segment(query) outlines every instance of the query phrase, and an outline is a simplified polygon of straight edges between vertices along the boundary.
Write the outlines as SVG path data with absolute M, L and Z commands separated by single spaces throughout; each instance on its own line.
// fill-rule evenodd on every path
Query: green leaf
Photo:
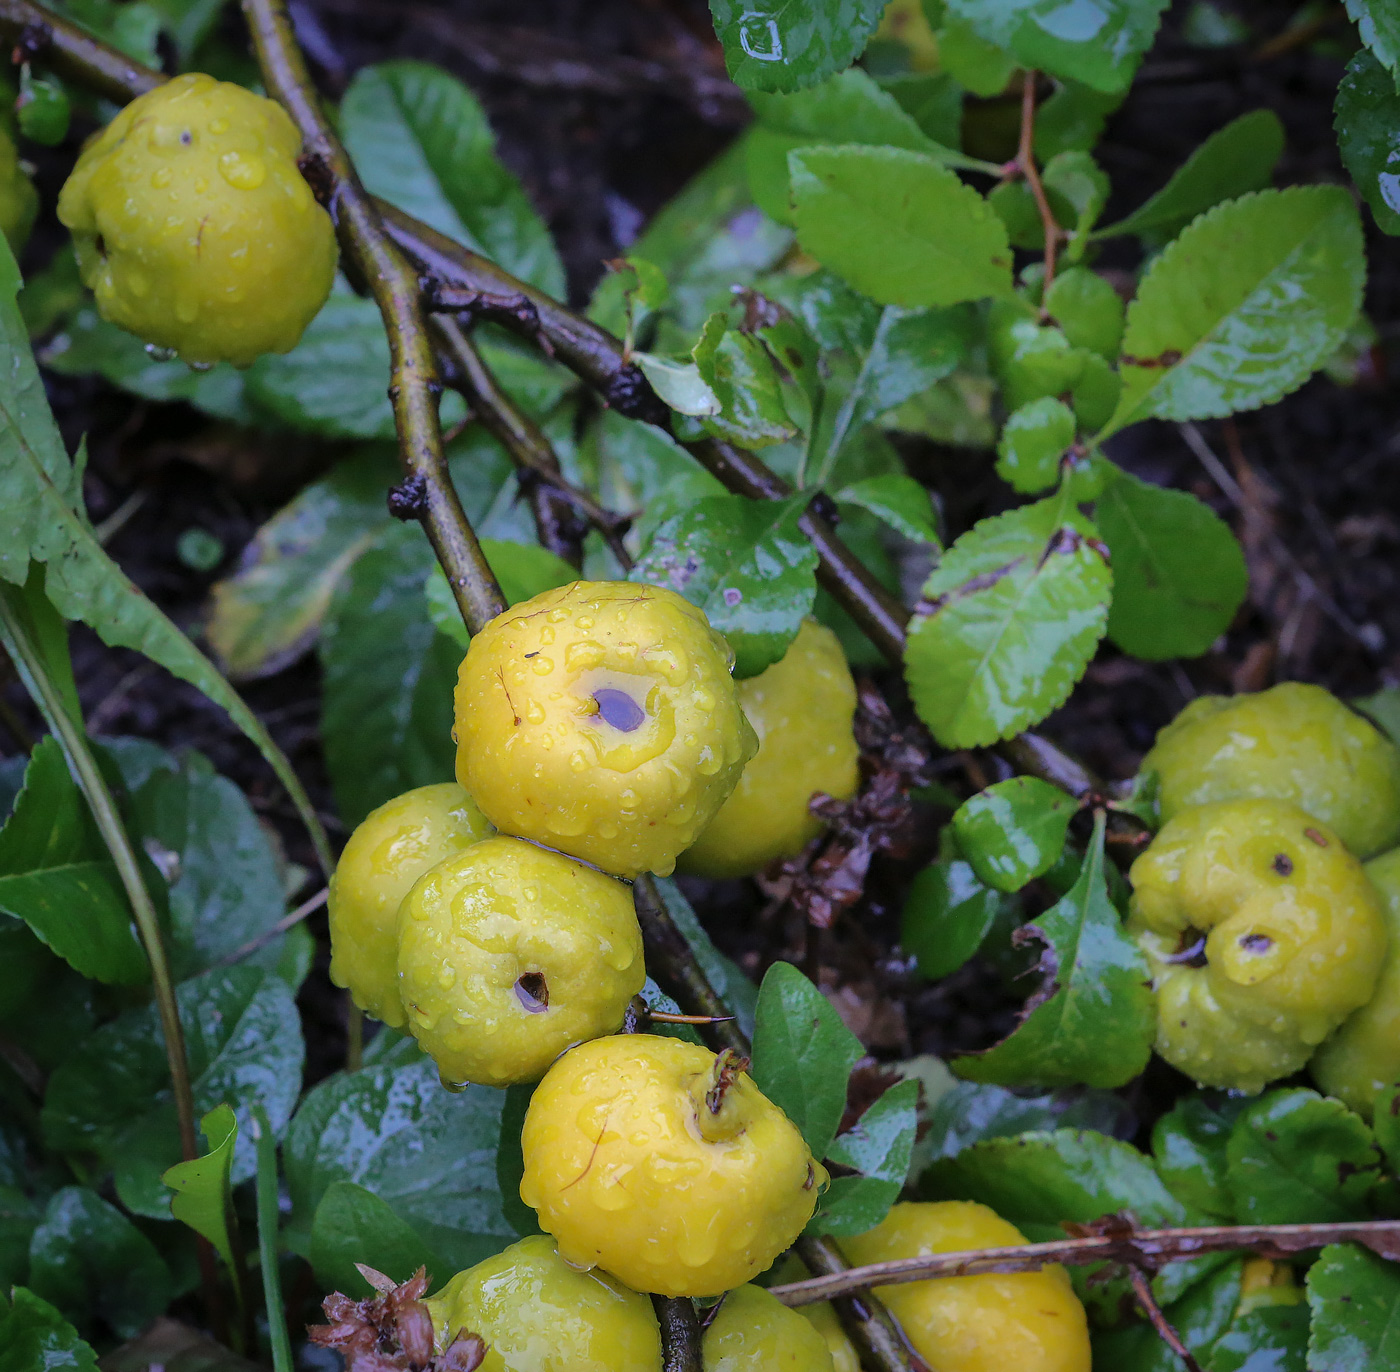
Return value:
M 452 694 L 462 649 L 435 628 L 427 613 L 422 587 L 434 564 L 431 551 L 417 526 L 390 524 L 360 558 L 335 593 L 320 642 L 324 694 L 322 724 L 326 761 L 338 809 L 346 825 L 352 827 L 379 804 L 413 787 L 452 779 L 455 751 L 452 741 Z
M 86 1187 L 68 1186 L 54 1194 L 31 1241 L 29 1285 L 37 1295 L 51 1303 L 84 1331 L 98 1318 L 122 1337 L 132 1337 L 165 1308 L 173 1294 L 169 1270 L 153 1244 L 126 1216 Z
M 316 1209 L 310 1232 L 309 1261 L 322 1287 L 362 1299 L 375 1294 L 356 1266 L 362 1263 L 400 1282 L 408 1280 L 421 1265 L 427 1268 L 435 1290 L 450 1273 L 450 1264 L 433 1252 L 411 1225 L 402 1219 L 391 1206 L 368 1189 L 347 1181 L 331 1182 Z
M 929 865 L 913 879 L 906 897 L 902 915 L 900 942 L 904 951 L 914 957 L 919 975 L 927 980 L 937 980 L 957 970 L 977 952 L 999 916 L 1011 906 L 1003 894 L 984 884 L 967 861 L 942 859 Z
M 1390 235 L 1400 234 L 1400 105 L 1395 76 L 1381 64 L 1371 52 L 1363 49 L 1353 57 L 1339 86 L 1335 106 L 1335 126 L 1343 162 L 1374 215 L 1377 226 Z M 1400 21 L 1396 35 L 1400 39 Z
M 1300 1303 L 1268 1305 L 1240 1312 L 1213 1344 L 1205 1364 L 1205 1372 L 1251 1372 L 1260 1367 L 1281 1372 L 1305 1372 L 1310 1332 L 1309 1310 L 1306 1304 Z
M 797 432 L 785 406 L 779 379 L 773 363 L 762 343 L 752 336 L 727 328 L 723 314 L 716 313 L 708 319 L 692 354 L 700 375 L 720 403 L 719 413 L 703 419 L 705 430 L 721 438 L 755 448 L 787 440 Z
M 89 624 L 108 646 L 133 648 L 200 691 L 229 714 L 234 723 L 257 748 L 287 790 L 320 853 L 330 867 L 322 827 L 292 767 L 260 721 L 194 644 L 125 576 L 97 542 L 81 500 L 81 477 L 68 457 L 50 411 L 15 301 L 20 279 L 8 246 L 0 244 L 0 345 L 11 358 L 0 389 L 0 578 L 22 584 L 29 575 L 31 558 L 46 565 L 45 593 L 61 616 Z
M 165 1171 L 161 1181 L 175 1193 L 170 1204 L 172 1215 L 202 1236 L 214 1247 L 237 1282 L 242 1282 L 236 1266 L 228 1226 L 231 1203 L 231 1175 L 238 1128 L 236 1116 L 228 1105 L 222 1104 L 201 1118 L 200 1126 L 210 1150 L 200 1157 L 178 1163 Z
M 132 1213 L 169 1219 L 170 1199 L 160 1175 L 180 1159 L 180 1143 L 164 1045 L 154 1005 L 127 1011 L 78 1042 L 50 1079 L 42 1116 L 45 1138 L 53 1149 L 92 1156 L 114 1173 L 118 1197 Z M 261 1101 L 278 1130 L 287 1122 L 299 1092 L 304 1054 L 296 1006 L 284 980 L 253 967 L 237 967 L 180 983 L 177 992 L 197 1111 L 207 1112 L 226 1102 L 238 1113 L 240 1124 L 232 1172 L 235 1184 L 252 1176 L 255 1166 L 253 1143 L 246 1125 L 250 1101 Z
M 729 495 L 705 498 L 659 527 L 628 579 L 670 587 L 704 610 L 711 625 L 728 639 L 736 654 L 735 676 L 754 676 L 782 657 L 805 616 L 811 612 L 815 593 L 816 552 L 798 527 L 811 497 L 802 493 L 784 500 L 762 501 Z
M 1074 441 L 1077 427 L 1074 412 L 1060 400 L 1051 396 L 1044 396 L 1020 406 L 1007 419 L 998 442 L 997 473 L 1015 490 L 1023 494 L 1039 493 L 1056 485 L 1060 477 L 1060 462 Z
M 1204 1357 L 1230 1325 L 1240 1301 L 1242 1264 L 1237 1258 L 1189 1287 L 1182 1296 L 1165 1307 L 1164 1314 L 1188 1348 L 1213 1372 L 1215 1364 Z M 1133 1372 L 1180 1372 L 1182 1364 L 1148 1322 L 1140 1319 L 1126 1326 L 1096 1333 L 1093 1342 L 1094 1361 L 1106 1367 L 1131 1368 Z M 1284 1368 L 1266 1364 L 1254 1372 L 1285 1372 Z
M 1389 70 L 1396 81 L 1400 83 L 1400 12 L 1392 0 L 1345 0 L 1348 15 L 1357 26 L 1362 41 Z
M 297 1251 L 306 1252 L 312 1241 L 314 1220 L 331 1186 L 346 1181 L 370 1191 L 455 1272 L 499 1251 L 518 1236 L 504 1212 L 496 1168 L 504 1093 L 474 1084 L 458 1095 L 442 1090 L 434 1063 L 420 1056 L 407 1064 L 383 1063 L 330 1077 L 306 1095 L 284 1139 L 284 1164 L 292 1208 L 288 1239 Z
M 1017 934 L 1019 943 L 1037 939 L 1044 947 L 1038 969 L 1044 984 L 1028 1003 L 1020 1023 L 1009 1037 L 984 1053 L 957 1058 L 949 1065 L 962 1077 L 1001 1084 L 1046 1086 L 1082 1084 L 1104 1088 L 1122 1086 L 1146 1067 L 1155 1031 L 1155 1009 L 1147 964 L 1134 943 L 1123 933 L 1120 916 L 1110 899 L 1103 870 L 1105 819 L 1101 811 L 1096 817 L 1094 836 L 1075 886 L 1052 909 Z
M 716 32 L 724 49 L 729 77 L 744 90 L 789 91 L 808 86 L 849 66 L 860 55 L 883 14 L 885 0 L 709 0 Z
M 965 801 L 951 819 L 959 848 L 982 882 L 1000 891 L 1015 892 L 1049 869 L 1062 854 L 1070 820 L 1078 808 L 1075 800 L 1058 787 L 1033 777 L 1014 777 L 989 787 Z
M 565 293 L 564 269 L 548 231 L 514 176 L 497 160 L 494 137 L 481 104 L 464 84 L 438 67 L 421 62 L 398 60 L 360 69 L 346 91 L 340 107 L 340 132 L 366 188 L 448 236 L 487 256 L 515 276 L 558 298 Z
M 1234 1124 L 1227 1146 L 1227 1180 L 1239 1222 L 1248 1224 L 1321 1223 L 1364 1218 L 1367 1213 L 1366 1199 L 1381 1175 L 1381 1156 L 1371 1132 L 1363 1120 L 1338 1101 L 1304 1089 L 1272 1091 L 1248 1105 Z
M 1125 219 L 1095 232 L 1095 239 L 1134 234 L 1145 238 L 1155 245 L 1169 241 L 1195 217 L 1226 199 L 1267 187 L 1284 146 L 1284 129 L 1276 114 L 1265 108 L 1240 116 L 1207 138 L 1175 171 L 1165 186 Z
M 1309 1372 L 1388 1372 L 1400 1365 L 1400 1269 L 1356 1244 L 1339 1244 L 1325 1247 L 1307 1274 L 1307 1291 L 1312 1320 L 1307 1363 Z
M 1117 291 L 1104 277 L 1083 266 L 1070 268 L 1058 274 L 1044 296 L 1043 307 L 1059 326 L 1072 347 L 1089 349 L 1110 363 L 1117 359 L 1125 321 L 1125 305 Z
M 826 1155 L 832 1161 L 854 1169 L 861 1175 L 836 1177 L 823 1197 L 809 1228 L 812 1233 L 849 1234 L 864 1233 L 882 1221 L 901 1192 L 908 1176 L 918 1122 L 919 1081 L 908 1078 L 887 1089 L 865 1112 L 851 1129 L 835 1138 Z
M 1011 254 L 1002 222 L 980 196 L 932 157 L 902 149 L 858 147 L 801 149 L 788 155 L 798 235 L 804 249 L 852 286 L 883 305 L 942 306 L 1008 294 L 1011 288 Z
M 1064 701 L 1086 667 L 1106 624 L 1112 579 L 1104 549 L 1093 527 L 1063 499 L 1054 498 L 981 521 L 952 545 L 923 587 L 922 601 L 911 624 L 905 658 L 906 675 L 917 712 L 945 747 L 983 746 L 1009 736 L 1042 719 Z
M 1246 1103 L 1243 1099 L 1198 1092 L 1183 1097 L 1153 1128 L 1152 1147 L 1159 1173 L 1175 1195 L 1194 1210 L 1226 1223 L 1235 1219 L 1234 1201 L 1227 1177 L 1227 1145 L 1234 1124 Z
M 0 912 L 23 921 L 49 947 L 83 975 L 104 982 L 127 985 L 143 984 L 150 976 L 145 954 L 133 930 L 131 913 L 118 877 L 92 822 L 85 801 L 72 779 L 58 742 L 50 736 L 39 741 L 32 754 L 13 810 L 0 833 Z
M 1248 590 L 1248 572 L 1242 549 L 1227 524 L 1192 494 L 1153 485 L 1114 467 L 1113 475 L 1099 501 L 1095 514 L 1109 550 L 1115 579 L 1108 622 L 1108 637 L 1125 652 L 1150 661 L 1200 656 L 1226 631 Z
M 645 547 L 658 526 L 703 498 L 725 494 L 725 488 L 669 435 L 655 426 L 627 419 L 610 410 L 603 412 L 593 432 L 598 456 L 600 497 L 608 508 L 621 510 L 642 509 L 636 528 L 640 546 Z
M 1021 66 L 1045 70 L 1054 76 L 1075 79 L 1103 92 L 1119 92 L 1127 87 L 1142 57 L 1151 46 L 1168 0 L 1086 0 L 1068 7 L 1060 0 L 1003 0 L 991 5 L 982 0 L 948 0 L 948 13 L 965 21 L 982 39 L 1012 53 Z
M 1365 266 L 1360 222 L 1349 192 L 1334 186 L 1300 186 L 1281 191 L 1263 191 L 1221 204 L 1194 221 L 1151 265 L 1129 310 L 1121 364 L 1123 395 L 1105 435 L 1146 417 L 1180 420 L 1223 416 L 1271 403 L 1301 384 L 1340 344 L 1359 309 Z
M 754 1038 L 758 989 L 737 964 L 716 949 L 688 901 L 674 881 L 668 878 L 658 878 L 655 883 L 668 912 L 713 989 L 734 1015 L 741 1030 L 750 1041 Z
M 637 350 L 632 357 L 662 401 L 677 413 L 693 416 L 712 416 L 720 413 L 722 404 L 694 361 L 680 361 Z
M 552 552 L 536 544 L 524 544 L 484 538 L 479 541 L 508 605 L 513 606 L 549 589 L 569 584 L 579 578 L 579 571 Z M 471 639 L 441 567 L 434 565 L 428 576 L 424 589 L 429 618 L 439 631 L 465 650 Z
M 1037 108 L 1033 145 L 1037 155 L 1045 162 L 1061 152 L 1075 150 L 1091 151 L 1102 136 L 1108 117 L 1117 110 L 1127 95 L 1127 90 L 1107 94 L 1075 81 L 1062 79 L 1054 93 Z
M 934 521 L 935 515 L 931 496 L 927 488 L 913 478 L 903 474 L 892 473 L 868 478 L 853 483 L 836 492 L 834 498 L 840 503 L 860 507 L 875 515 L 902 536 L 913 541 L 932 545 L 936 549 L 941 547 Z
M 504 1217 L 522 1238 L 542 1233 L 535 1211 L 520 1199 L 519 1189 L 524 1173 L 522 1134 L 524 1122 L 536 1083 L 516 1083 L 506 1089 L 501 1109 L 500 1127 L 496 1158 L 496 1176 Z M 684 1025 L 658 1026 L 656 1031 L 687 1030 L 694 1036 L 691 1041 L 699 1043 L 698 1035 Z M 678 1013 L 678 1007 L 671 1012 Z
M 11 1294 L 12 1303 L 6 1306 L 4 1294 L 0 1292 L 0 1372 L 97 1372 L 96 1353 L 53 1305 L 23 1287 L 16 1287 Z
M 753 1041 L 752 1077 L 761 1090 L 800 1130 L 814 1157 L 823 1158 L 831 1145 L 845 1107 L 848 1076 L 864 1049 L 823 994 L 790 963 L 773 963 L 760 986 Z
M 1017 64 L 1013 55 L 997 44 L 986 40 L 956 13 L 946 13 L 944 25 L 937 33 L 940 63 L 953 79 L 973 94 L 986 98 L 998 96 L 1004 91 Z

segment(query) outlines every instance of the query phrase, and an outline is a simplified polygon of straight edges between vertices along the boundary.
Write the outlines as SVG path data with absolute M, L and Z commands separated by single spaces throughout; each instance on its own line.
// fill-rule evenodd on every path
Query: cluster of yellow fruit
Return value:
M 1131 868 L 1132 902 L 1129 927 L 1150 960 L 1158 997 L 1157 1049 L 1163 1057 L 1202 1084 L 1252 1092 L 1308 1064 L 1322 1088 L 1368 1116 L 1377 1091 L 1400 1080 L 1400 851 L 1386 852 L 1400 840 L 1400 752 L 1373 725 L 1319 687 L 1290 682 L 1251 696 L 1197 698 L 1160 734 L 1142 769 L 1156 777 L 1163 828 Z

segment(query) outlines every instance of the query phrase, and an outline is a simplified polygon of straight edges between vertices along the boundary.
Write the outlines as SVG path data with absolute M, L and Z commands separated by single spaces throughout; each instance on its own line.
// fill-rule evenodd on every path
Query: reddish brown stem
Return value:
M 1042 221 L 1044 241 L 1044 269 L 1043 290 L 1048 290 L 1054 279 L 1056 268 L 1056 261 L 1061 229 L 1050 206 L 1034 155 L 1034 137 L 1036 102 L 1036 72 L 1028 69 L 1023 76 L 1022 102 L 1019 145 L 1015 165 L 1017 170 L 1025 179 L 1031 191 Z

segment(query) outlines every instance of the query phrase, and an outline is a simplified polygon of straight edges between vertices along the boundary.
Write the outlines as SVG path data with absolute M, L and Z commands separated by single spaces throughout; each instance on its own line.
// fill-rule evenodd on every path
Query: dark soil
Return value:
M 1320 377 L 1275 407 L 1198 428 L 1204 462 L 1173 425 L 1142 424 L 1114 441 L 1113 457 L 1141 476 L 1193 490 L 1233 524 L 1249 553 L 1252 595 L 1227 637 L 1199 661 L 1146 665 L 1104 648 L 1072 700 L 1042 730 L 1109 780 L 1129 777 L 1159 727 L 1196 693 L 1260 688 L 1282 679 L 1316 681 L 1347 697 L 1400 681 L 1400 478 L 1400 408 L 1386 374 L 1400 331 L 1400 256 L 1367 220 L 1372 263 L 1367 311 L 1382 335 L 1352 387 Z M 424 57 L 458 72 L 486 102 L 507 161 L 556 232 L 576 303 L 649 217 L 742 127 L 745 106 L 726 85 L 703 0 L 481 0 L 452 6 L 382 0 L 298 0 L 298 28 L 331 92 L 362 64 L 392 56 Z M 52 379 L 51 398 L 70 441 L 89 435 L 88 508 L 98 524 L 138 496 L 140 502 L 107 546 L 124 568 L 177 622 L 196 631 L 206 593 L 266 517 L 331 454 L 311 452 L 297 471 L 250 435 L 229 434 L 179 406 L 149 407 L 92 382 Z M 980 959 L 933 989 L 914 984 L 894 952 L 902 892 L 920 857 L 926 860 L 940 812 L 927 812 L 912 856 L 877 865 L 865 904 L 809 951 L 791 920 L 757 918 L 766 901 L 748 881 L 691 888 L 717 940 L 755 972 L 778 955 L 806 958 L 878 1057 L 985 1047 L 1007 1031 L 1021 995 L 992 960 Z M 1115 183 L 1109 219 L 1140 202 L 1210 133 L 1249 108 L 1275 109 L 1289 132 L 1280 181 L 1341 180 L 1330 107 L 1344 60 L 1300 45 L 1259 61 L 1246 48 L 1203 50 L 1180 41 L 1181 5 L 1097 154 Z M 95 732 L 138 734 L 171 747 L 195 746 L 245 788 L 299 863 L 312 859 L 288 802 L 263 763 L 215 706 L 129 652 L 107 650 L 82 628 L 74 636 L 80 692 Z M 303 777 L 334 835 L 337 831 L 318 743 L 318 670 L 312 656 L 244 691 Z M 909 456 L 945 497 L 954 535 L 1005 498 L 985 461 L 928 449 Z M 343 1002 L 324 977 L 325 956 L 303 991 L 311 1081 L 334 1069 L 344 1058 Z M 9 685 L 0 748 L 10 753 L 40 726 L 18 685 Z M 196 528 L 216 536 L 224 559 L 209 572 L 192 571 L 177 554 L 179 535 Z M 995 777 L 991 759 L 953 758 L 939 763 L 942 780 L 963 793 Z M 1177 1088 L 1169 1072 L 1149 1074 L 1134 1102 L 1148 1116 Z M 1236 3 L 1262 43 L 1284 23 L 1278 6 Z

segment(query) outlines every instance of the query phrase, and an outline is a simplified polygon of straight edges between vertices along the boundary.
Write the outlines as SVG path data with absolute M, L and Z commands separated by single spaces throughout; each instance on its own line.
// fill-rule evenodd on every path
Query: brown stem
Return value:
M 22 40 L 23 60 L 38 60 L 61 76 L 71 78 L 88 89 L 120 103 L 145 93 L 166 81 L 165 75 L 139 64 L 125 54 L 91 37 L 83 29 L 26 0 L 0 0 L 0 31 L 8 43 Z
M 1355 1242 L 1392 1261 L 1400 1260 L 1400 1220 L 1376 1220 L 1317 1224 L 1200 1227 L 1152 1230 L 1115 1230 L 1111 1233 L 1033 1244 L 960 1251 L 889 1261 L 771 1287 L 772 1295 L 792 1306 L 818 1302 L 865 1288 L 952 1276 L 1035 1271 L 1049 1263 L 1080 1265 L 1114 1261 L 1151 1269 L 1168 1262 L 1212 1252 L 1251 1251 L 1278 1258 L 1343 1242 Z
M 462 508 L 448 472 L 438 414 L 441 386 L 420 303 L 419 279 L 384 233 L 377 211 L 361 185 L 351 161 L 327 119 L 294 36 L 284 0 L 242 0 L 266 88 L 283 105 L 302 134 L 304 160 L 318 168 L 318 180 L 329 181 L 328 203 L 336 220 L 341 247 L 367 285 L 380 311 L 390 348 L 391 368 L 389 390 L 406 478 L 398 513 L 420 519 L 468 627 L 475 634 L 506 607 L 500 590 Z
M 1162 1340 L 1181 1361 L 1188 1372 L 1202 1372 L 1201 1367 L 1176 1330 L 1167 1319 L 1152 1291 L 1150 1278 L 1143 1269 L 1135 1266 L 1130 1268 L 1129 1275 L 1134 1292 L 1142 1311 Z
M 1047 292 L 1054 279 L 1058 247 L 1061 230 L 1049 203 L 1034 155 L 1034 127 L 1036 104 L 1036 72 L 1028 69 L 1023 75 L 1022 102 L 1019 145 L 1015 164 L 1016 168 L 1025 179 L 1031 191 L 1042 221 L 1044 240 L 1044 274 L 1042 290 Z
M 701 1344 L 702 1333 L 693 1302 L 689 1297 L 668 1297 L 653 1295 L 652 1299 L 660 1327 L 663 1351 L 662 1372 L 702 1372 Z

